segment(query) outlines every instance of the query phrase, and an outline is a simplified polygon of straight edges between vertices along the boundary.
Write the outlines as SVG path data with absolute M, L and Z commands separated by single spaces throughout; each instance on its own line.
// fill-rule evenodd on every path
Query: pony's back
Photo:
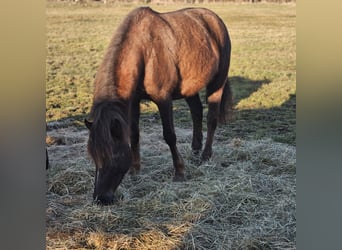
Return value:
M 148 7 L 140 7 L 129 13 L 117 30 L 108 48 L 104 59 L 98 71 L 95 81 L 95 95 L 99 98 L 117 98 L 129 99 L 137 88 L 144 98 L 156 101 L 181 98 L 192 96 L 206 86 L 208 91 L 208 96 L 222 86 L 228 73 L 231 45 L 227 29 L 221 19 L 212 11 L 205 9 L 190 8 L 172 12 L 162 13 L 155 12 Z

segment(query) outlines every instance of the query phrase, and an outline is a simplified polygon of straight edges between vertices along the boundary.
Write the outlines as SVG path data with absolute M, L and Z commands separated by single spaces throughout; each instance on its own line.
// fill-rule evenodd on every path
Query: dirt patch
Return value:
M 296 152 L 295 147 L 269 140 L 248 141 L 238 138 L 223 140 L 219 129 L 217 136 L 221 139 L 214 142 L 214 157 L 208 162 L 198 165 L 198 160 L 191 152 L 191 129 L 176 128 L 179 149 L 186 163 L 186 182 L 172 182 L 173 169 L 170 151 L 163 140 L 161 126 L 156 125 L 143 127 L 141 135 L 142 172 L 136 177 L 126 176 L 117 191 L 123 198 L 114 205 L 105 207 L 98 206 L 92 203 L 92 196 L 94 176 L 94 167 L 86 151 L 87 130 L 74 127 L 53 128 L 48 131 L 48 136 L 55 138 L 63 138 L 64 144 L 51 143 L 48 147 L 51 168 L 47 172 L 47 206 L 46 213 L 47 235 L 47 249 L 285 249 L 294 249 L 296 230 L 295 204 L 296 190 Z

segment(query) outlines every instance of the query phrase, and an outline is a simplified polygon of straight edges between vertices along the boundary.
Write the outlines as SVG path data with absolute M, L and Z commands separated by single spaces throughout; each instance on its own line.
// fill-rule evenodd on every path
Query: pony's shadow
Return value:
M 254 80 L 247 78 L 239 76 L 233 76 L 228 78 L 231 87 L 233 98 L 233 105 L 235 106 L 241 100 L 247 98 L 255 92 L 257 92 L 263 85 L 271 83 L 271 80 L 267 79 Z M 182 99 L 173 101 L 174 114 L 175 127 L 179 126 L 183 128 L 188 128 L 192 126 L 192 122 L 189 108 L 184 100 Z M 207 106 L 206 103 L 206 94 L 205 89 L 200 91 L 200 96 L 203 103 L 204 113 L 203 120 L 204 124 L 206 123 Z M 153 115 L 150 113 L 142 114 L 143 120 L 145 116 Z M 202 129 L 206 130 L 206 126 L 204 125 Z M 157 122 L 159 122 L 159 117 L 157 117 Z M 156 120 L 152 121 L 155 122 Z
M 253 80 L 248 78 L 237 76 L 231 76 L 229 80 L 233 94 L 234 105 L 243 99 L 248 97 L 259 89 L 263 84 L 268 84 L 272 81 L 268 79 Z M 51 122 L 47 122 L 47 130 L 51 130 L 59 128 L 63 128 L 73 126 L 81 129 L 85 127 L 83 120 L 89 115 L 85 114 L 79 114 L 77 115 L 70 116 Z M 189 108 L 183 99 L 173 101 L 174 110 L 178 111 L 174 113 L 176 123 L 179 119 L 183 123 L 189 123 L 191 126 L 191 119 L 190 112 Z M 160 120 L 159 114 L 157 109 L 153 110 L 142 111 L 141 120 L 149 120 L 153 123 Z M 201 90 L 200 95 L 204 104 L 205 102 L 205 90 Z M 185 115 L 189 115 L 189 117 L 185 117 Z M 179 124 L 175 124 L 176 127 Z M 185 121 L 188 120 L 188 122 Z
M 267 79 L 267 78 L 259 80 L 254 80 L 247 78 L 239 76 L 232 76 L 234 77 L 229 77 L 229 81 L 232 89 L 233 97 L 234 104 L 238 103 L 241 100 L 247 98 L 252 94 L 257 91 L 258 91 L 259 88 L 265 84 L 267 84 L 271 83 L 271 80 Z

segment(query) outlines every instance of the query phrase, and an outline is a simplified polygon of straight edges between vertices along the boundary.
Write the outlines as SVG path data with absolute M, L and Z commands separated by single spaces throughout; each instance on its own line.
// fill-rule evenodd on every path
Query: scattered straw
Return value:
M 172 182 L 173 172 L 171 155 L 161 136 L 161 128 L 156 126 L 148 130 L 142 131 L 141 138 L 142 170 L 140 176 L 134 177 L 126 176 L 117 191 L 124 197 L 116 205 L 101 207 L 92 203 L 94 167 L 86 153 L 87 132 L 70 128 L 49 131 L 50 135 L 65 137 L 66 145 L 51 144 L 48 148 L 51 166 L 47 173 L 47 207 L 46 211 L 47 233 L 47 249 L 295 249 L 296 223 L 295 211 L 296 181 L 296 152 L 294 147 L 266 140 L 250 141 L 235 138 L 226 142 L 218 141 L 214 143 L 214 157 L 208 162 L 198 165 L 198 159 L 192 155 L 190 148 L 191 131 L 176 129 L 180 150 L 186 163 L 186 182 Z

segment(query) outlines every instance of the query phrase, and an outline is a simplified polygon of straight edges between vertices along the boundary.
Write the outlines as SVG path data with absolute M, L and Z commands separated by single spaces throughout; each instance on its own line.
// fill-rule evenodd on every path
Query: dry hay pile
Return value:
M 189 130 L 176 129 L 179 148 L 186 163 L 187 181 L 180 183 L 172 181 L 173 169 L 170 151 L 162 138 L 161 126 L 157 126 L 141 129 L 142 173 L 134 178 L 127 175 L 119 187 L 117 192 L 124 197 L 115 205 L 102 207 L 92 203 L 94 167 L 86 152 L 87 131 L 70 127 L 52 130 L 48 132 L 51 144 L 48 148 L 51 166 L 47 173 L 47 207 L 46 211 L 47 237 L 47 249 L 295 249 L 296 223 L 295 211 L 296 181 L 296 154 L 295 147 L 266 140 L 256 141 L 247 141 L 236 138 L 227 142 L 221 138 L 219 129 L 214 146 L 214 154 L 212 160 L 199 166 L 190 149 L 191 135 Z

